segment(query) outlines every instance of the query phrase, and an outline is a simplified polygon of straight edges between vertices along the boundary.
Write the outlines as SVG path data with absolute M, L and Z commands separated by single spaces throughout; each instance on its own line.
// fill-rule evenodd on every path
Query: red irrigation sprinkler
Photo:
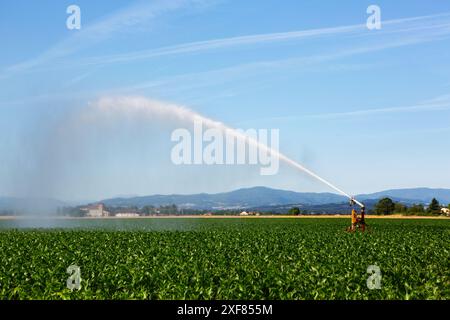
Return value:
M 351 214 L 351 226 L 347 227 L 346 231 L 350 232 L 354 232 L 359 231 L 364 232 L 366 231 L 365 212 L 365 208 L 364 204 L 363 204 L 352 197 L 350 200 L 350 206 L 353 207 L 356 203 L 360 208 L 360 212 L 358 217 L 358 211 L 353 208 L 352 207 Z

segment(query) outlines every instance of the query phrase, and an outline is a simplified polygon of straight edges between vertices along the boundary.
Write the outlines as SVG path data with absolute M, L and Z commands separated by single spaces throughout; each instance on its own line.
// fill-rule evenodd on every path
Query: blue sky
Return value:
M 159 1 L 19 1 L 3 1 L 0 5 L 0 125 L 0 195 L 49 196 L 64 199 L 99 199 L 112 196 L 133 194 L 217 192 L 258 185 L 301 191 L 332 191 L 326 186 L 282 164 L 277 176 L 259 176 L 259 168 L 246 166 L 175 166 L 170 160 L 170 133 L 177 125 L 157 120 L 103 119 L 70 135 L 66 129 L 72 118 L 92 102 L 104 96 L 139 96 L 184 106 L 236 128 L 275 128 L 280 130 L 280 150 L 353 195 L 385 189 L 422 186 L 449 188 L 450 84 L 450 3 L 442 1 L 265 1 L 189 0 Z M 375 4 L 381 8 L 382 28 L 376 31 L 365 28 L 367 6 Z M 76 3 L 81 9 L 81 30 L 66 29 L 66 7 Z

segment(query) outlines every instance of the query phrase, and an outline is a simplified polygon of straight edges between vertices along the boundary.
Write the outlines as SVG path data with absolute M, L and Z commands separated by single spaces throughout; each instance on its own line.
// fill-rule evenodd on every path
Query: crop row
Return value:
M 376 220 L 371 227 L 371 232 L 364 234 L 350 234 L 343 231 L 348 221 L 339 219 L 296 220 L 292 219 L 254 219 L 241 222 L 225 219 L 212 222 L 198 222 L 200 227 L 186 231 L 50 230 L 4 230 L 0 232 L 0 298 L 5 299 L 449 299 L 450 264 L 449 255 L 450 225 L 448 221 L 392 221 Z M 81 273 L 81 290 L 68 290 L 66 283 L 69 275 L 66 271 L 70 265 L 79 266 Z M 381 288 L 370 290 L 367 285 L 367 267 L 377 265 L 381 271 Z

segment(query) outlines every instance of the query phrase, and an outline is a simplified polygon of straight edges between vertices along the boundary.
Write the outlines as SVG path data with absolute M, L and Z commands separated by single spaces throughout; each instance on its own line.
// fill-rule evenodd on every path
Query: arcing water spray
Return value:
M 187 108 L 178 105 L 165 103 L 148 99 L 143 97 L 116 97 L 100 98 L 96 103 L 91 103 L 87 113 L 82 114 L 80 119 L 84 121 L 94 120 L 98 117 L 118 116 L 133 117 L 137 116 L 141 117 L 144 116 L 153 119 L 169 119 L 194 123 L 196 120 L 202 122 L 205 127 L 217 129 L 225 133 L 233 136 L 237 139 L 245 141 L 250 145 L 271 154 L 272 156 L 277 157 L 282 161 L 292 167 L 300 170 L 323 183 L 339 193 L 353 200 L 361 206 L 361 203 L 353 199 L 350 195 L 310 170 L 276 150 L 234 129 L 227 126 L 221 122 L 216 121 L 201 115 Z

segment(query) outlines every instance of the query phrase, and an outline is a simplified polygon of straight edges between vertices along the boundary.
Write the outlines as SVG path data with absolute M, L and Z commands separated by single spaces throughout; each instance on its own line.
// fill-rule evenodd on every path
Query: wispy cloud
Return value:
M 328 53 L 319 53 L 309 56 L 304 56 L 274 60 L 259 61 L 199 72 L 175 75 L 138 83 L 118 88 L 110 89 L 127 94 L 149 89 L 163 88 L 167 92 L 181 92 L 210 86 L 228 81 L 233 81 L 240 77 L 251 77 L 276 70 L 291 70 L 306 67 L 310 68 L 318 64 L 341 59 L 352 56 L 390 49 L 446 39 L 450 36 L 450 21 L 443 23 L 442 19 L 446 20 L 450 19 L 450 14 L 427 16 L 386 21 L 383 25 L 397 25 L 402 27 L 391 29 L 385 28 L 385 34 L 401 33 L 399 36 L 382 38 L 375 41 L 365 41 L 356 46 L 354 41 L 350 47 Z M 184 50 L 200 51 L 241 44 L 246 45 L 275 41 L 280 41 L 284 39 L 300 39 L 304 37 L 309 37 L 342 33 L 351 34 L 356 37 L 368 34 L 370 38 L 378 32 L 351 32 L 362 29 L 366 26 L 356 25 L 352 26 L 320 29 L 283 33 L 249 36 L 199 42 L 169 48 L 162 48 L 151 52 L 161 54 L 180 53 Z M 112 32 L 121 22 L 114 23 L 119 13 L 93 26 L 93 28 L 103 30 L 97 33 L 99 38 L 105 37 L 108 33 L 106 29 Z M 124 60 L 138 58 L 132 54 L 121 56 L 115 56 L 99 58 L 93 58 L 89 63 L 98 59 L 107 63 L 113 63 L 116 58 Z M 131 17 L 138 7 L 134 6 L 120 13 L 124 16 L 134 21 Z M 2 101 L 0 105 L 7 105 L 26 102 L 21 99 L 18 101 Z M 36 97 L 36 99 L 51 99 L 52 94 Z M 79 95 L 95 96 L 95 92 L 84 92 Z M 34 101 L 34 97 L 29 97 L 25 100 L 29 103 Z M 150 58 L 152 54 L 148 53 L 142 57 Z M 409 22 L 419 23 L 412 26 Z M 400 30 L 407 30 L 405 35 Z M 181 1 L 179 5 L 186 3 L 186 1 Z M 79 80 L 76 76 L 74 82 Z M 80 77 L 86 77 L 85 73 Z
M 390 107 L 367 109 L 358 109 L 349 111 L 326 113 L 322 113 L 299 115 L 294 115 L 278 117 L 273 117 L 254 119 L 251 121 L 297 121 L 303 119 L 331 119 L 338 118 L 361 117 L 394 113 L 414 113 L 419 112 L 442 111 L 446 111 L 450 110 L 450 95 L 443 95 L 412 105 L 406 106 Z
M 434 111 L 450 110 L 450 101 L 439 103 L 420 104 L 408 106 L 381 108 L 359 110 L 344 112 L 317 114 L 304 115 L 304 118 L 321 118 L 319 119 L 328 118 L 346 117 L 363 116 L 374 115 L 378 114 L 399 113 L 423 112 Z
M 342 49 L 328 54 L 318 53 L 314 55 L 274 60 L 268 60 L 242 64 L 200 72 L 182 74 L 163 78 L 114 89 L 124 93 L 129 93 L 136 92 L 147 89 L 164 88 L 171 90 L 191 90 L 195 88 L 207 87 L 228 81 L 234 81 L 239 77 L 249 77 L 273 71 L 274 69 L 281 70 L 291 70 L 306 67 L 308 67 L 357 55 L 367 54 L 373 52 L 413 45 L 439 40 L 450 35 L 450 30 L 447 32 L 438 31 L 434 33 L 418 34 L 393 39 L 374 44 L 366 44 Z
M 232 47 L 248 46 L 258 44 L 262 44 L 286 41 L 290 41 L 322 37 L 336 36 L 340 35 L 359 36 L 386 35 L 395 33 L 399 33 L 427 31 L 435 31 L 444 30 L 449 33 L 450 21 L 450 13 L 442 14 L 390 20 L 383 22 L 383 30 L 376 33 L 367 32 L 367 28 L 365 24 L 360 24 L 354 25 L 315 29 L 263 34 L 240 36 L 202 41 L 194 42 L 148 50 L 131 52 L 123 54 L 93 57 L 74 63 L 78 66 L 82 65 L 123 63 L 132 61 L 172 55 L 177 55 L 187 53 L 195 53 Z
M 67 88 L 72 86 L 83 81 L 85 79 L 94 73 L 94 70 L 90 70 L 92 71 L 85 72 L 76 76 L 72 78 L 67 80 L 62 86 L 63 88 Z
M 72 33 L 72 35 L 63 40 L 36 57 L 8 67 L 2 73 L 2 77 L 4 78 L 12 74 L 29 70 L 50 63 L 54 64 L 55 60 L 69 56 L 82 49 L 108 39 L 120 32 L 126 32 L 162 15 L 188 6 L 194 4 L 203 2 L 203 0 L 173 0 L 169 1 L 163 0 L 157 0 L 155 1 L 140 1 L 130 6 L 109 15 L 90 25 L 83 26 L 81 30 Z
M 127 53 L 93 57 L 81 60 L 59 61 L 54 60 L 68 56 L 79 50 L 111 37 L 119 30 L 123 32 L 166 13 L 180 9 L 192 4 L 202 3 L 207 0 L 175 0 L 169 1 L 160 0 L 151 2 L 141 2 L 112 14 L 93 24 L 82 28 L 80 32 L 57 44 L 37 57 L 9 67 L 3 71 L 3 77 L 13 73 L 37 68 L 52 62 L 51 68 L 74 67 L 123 63 L 154 58 L 163 56 L 178 55 L 188 53 L 195 53 L 226 48 L 278 42 L 344 35 L 357 37 L 361 36 L 370 37 L 376 35 L 386 35 L 398 33 L 407 33 L 424 31 L 433 32 L 450 32 L 450 13 L 388 20 L 383 22 L 383 29 L 376 32 L 368 32 L 365 24 L 350 25 L 325 28 L 274 33 L 259 34 L 207 40 Z
M 199 89 L 219 84 L 222 84 L 228 81 L 234 81 L 240 77 L 252 77 L 276 70 L 292 70 L 306 67 L 310 68 L 316 65 L 357 55 L 367 54 L 380 51 L 445 39 L 450 36 L 450 31 L 440 29 L 435 32 L 415 33 L 404 37 L 391 39 L 373 44 L 365 44 L 342 49 L 331 53 L 283 59 L 260 61 L 242 64 L 199 72 L 181 74 L 138 83 L 108 90 L 103 90 L 107 93 L 111 91 L 127 94 L 138 93 L 150 89 L 164 89 L 164 92 L 191 92 L 195 89 Z M 33 97 L 24 98 L 14 101 L 0 101 L 0 106 L 5 105 L 29 103 L 54 98 L 59 99 L 63 97 L 67 97 L 67 94 L 61 93 L 50 93 Z M 88 92 L 71 92 L 71 96 L 81 97 L 82 96 L 91 97 L 96 95 L 95 91 Z M 310 117 L 325 117 L 328 115 L 310 115 Z M 329 114 L 328 117 L 334 116 L 338 116 L 338 114 Z M 274 120 L 282 120 L 282 118 L 274 118 Z M 205 99 L 202 93 L 201 99 Z M 433 105 L 435 101 L 429 101 Z M 353 115 L 359 114 L 355 111 Z

